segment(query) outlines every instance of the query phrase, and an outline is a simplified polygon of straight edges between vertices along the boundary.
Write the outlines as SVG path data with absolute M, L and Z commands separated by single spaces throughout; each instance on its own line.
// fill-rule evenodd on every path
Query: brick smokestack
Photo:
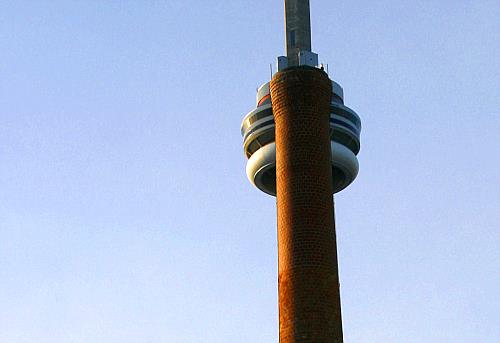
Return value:
M 280 343 L 333 343 L 343 342 L 336 241 L 333 210 L 332 173 L 330 135 L 330 106 L 332 95 L 332 84 L 326 73 L 316 68 L 306 67 L 295 67 L 276 73 L 271 82 L 271 97 L 275 122 L 278 231 Z

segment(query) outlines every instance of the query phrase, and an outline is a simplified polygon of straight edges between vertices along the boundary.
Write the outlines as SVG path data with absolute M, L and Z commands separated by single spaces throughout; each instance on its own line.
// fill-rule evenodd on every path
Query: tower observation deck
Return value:
M 333 195 L 349 186 L 357 176 L 359 168 L 357 157 L 360 147 L 361 120 L 355 112 L 344 104 L 344 93 L 342 87 L 331 79 L 318 63 L 318 55 L 311 51 L 310 0 L 285 0 L 286 56 L 278 56 L 277 71 L 271 81 L 264 84 L 257 91 L 256 107 L 244 117 L 241 127 L 245 155 L 248 159 L 246 170 L 249 181 L 263 192 L 277 197 L 278 219 L 278 273 L 280 332 L 280 343 L 317 342 L 343 342 L 336 240 L 334 217 Z

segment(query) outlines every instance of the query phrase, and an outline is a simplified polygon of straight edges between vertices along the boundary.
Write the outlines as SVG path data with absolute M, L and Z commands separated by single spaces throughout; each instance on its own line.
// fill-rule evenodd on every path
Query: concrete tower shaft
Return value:
M 310 5 L 309 0 L 285 0 L 285 19 L 286 41 L 286 49 L 288 61 L 288 66 L 299 66 L 299 51 L 311 51 L 311 32 L 310 9 Z
M 276 129 L 276 168 L 278 231 L 280 343 L 339 343 L 343 341 L 336 242 L 333 211 L 330 129 L 330 108 L 332 97 L 332 84 L 326 73 L 316 68 L 306 67 L 295 67 L 275 74 L 271 82 L 271 94 Z

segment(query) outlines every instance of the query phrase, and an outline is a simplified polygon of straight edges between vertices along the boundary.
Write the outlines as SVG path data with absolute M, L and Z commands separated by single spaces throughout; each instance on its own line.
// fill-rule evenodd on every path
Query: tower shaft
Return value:
M 332 96 L 332 84 L 326 73 L 316 68 L 300 67 L 287 69 L 276 74 L 271 81 L 271 96 L 275 122 L 277 203 L 278 219 L 279 308 L 280 328 L 280 343 L 338 343 L 343 342 L 336 242 L 333 211 L 331 150 L 330 139 L 330 108 Z
M 288 61 L 288 66 L 295 66 L 299 65 L 299 51 L 311 51 L 311 32 L 310 9 L 310 5 L 309 0 L 285 0 L 285 10 L 286 46 Z

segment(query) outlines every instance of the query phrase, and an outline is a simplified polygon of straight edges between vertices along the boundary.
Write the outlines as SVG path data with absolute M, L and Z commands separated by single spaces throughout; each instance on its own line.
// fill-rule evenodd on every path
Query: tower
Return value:
M 244 152 L 248 159 L 246 170 L 250 182 L 263 192 L 276 197 L 278 221 L 278 274 L 280 334 L 280 343 L 298 343 L 343 342 L 333 195 L 344 189 L 354 181 L 359 169 L 357 155 L 360 149 L 361 122 L 357 114 L 344 104 L 343 90 L 339 84 L 330 80 L 328 74 L 318 66 L 318 55 L 311 51 L 310 0 L 285 0 L 286 34 L 286 56 L 278 57 L 278 71 L 271 80 L 258 88 L 256 108 L 244 117 L 241 128 L 244 142 Z

